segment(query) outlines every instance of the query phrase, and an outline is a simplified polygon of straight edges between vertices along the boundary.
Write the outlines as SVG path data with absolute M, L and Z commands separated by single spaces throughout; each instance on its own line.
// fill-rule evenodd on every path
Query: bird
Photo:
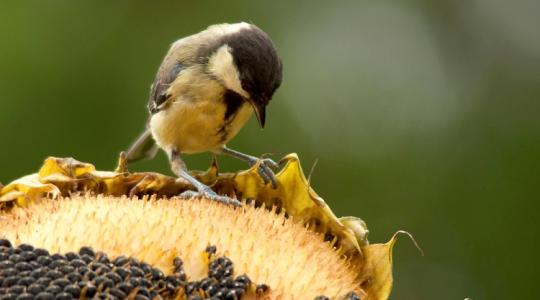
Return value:
M 126 158 L 128 164 L 143 159 L 152 159 L 161 148 L 167 154 L 172 171 L 175 175 L 188 181 L 197 191 L 186 191 L 179 196 L 187 198 L 202 196 L 222 203 L 239 205 L 239 201 L 226 196 L 219 195 L 206 185 L 199 181 L 190 174 L 182 158 L 186 154 L 209 152 L 220 155 L 226 155 L 245 161 L 251 166 L 258 164 L 258 172 L 266 184 L 271 184 L 274 188 L 278 185 L 274 172 L 280 165 L 268 158 L 262 159 L 228 148 L 227 143 L 236 136 L 254 113 L 260 127 L 264 129 L 266 118 L 266 108 L 282 81 L 283 66 L 275 45 L 269 36 L 256 25 L 244 22 L 231 24 L 227 23 L 212 25 L 200 32 L 180 39 L 172 43 L 159 68 L 150 89 L 148 104 L 149 118 L 145 130 L 127 151 Z

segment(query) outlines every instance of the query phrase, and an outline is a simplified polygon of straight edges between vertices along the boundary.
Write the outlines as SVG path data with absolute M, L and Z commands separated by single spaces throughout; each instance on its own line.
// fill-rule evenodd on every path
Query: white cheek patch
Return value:
M 232 51 L 228 45 L 223 45 L 213 54 L 209 60 L 208 65 L 208 71 L 222 81 L 226 88 L 230 89 L 244 97 L 249 98 L 249 94 L 242 88 L 240 79 L 238 71 L 233 61 L 233 58 L 230 51 Z

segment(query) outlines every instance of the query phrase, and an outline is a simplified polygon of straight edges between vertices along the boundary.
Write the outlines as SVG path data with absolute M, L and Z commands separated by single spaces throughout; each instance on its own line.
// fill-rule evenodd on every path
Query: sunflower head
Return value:
M 215 292 L 243 280 L 244 291 L 235 297 L 274 299 L 311 299 L 322 295 L 335 299 L 387 299 L 392 285 L 391 264 L 391 251 L 395 238 L 384 244 L 368 244 L 366 224 L 360 219 L 353 217 L 337 218 L 328 206 L 309 186 L 295 154 L 284 157 L 285 166 L 277 175 L 278 188 L 265 185 L 257 173 L 257 166 L 243 172 L 220 174 L 215 163 L 207 171 L 192 173 L 200 180 L 214 188 L 217 192 L 241 199 L 246 204 L 237 209 L 202 198 L 186 200 L 174 196 L 191 187 L 181 180 L 156 173 L 129 173 L 122 156 L 115 172 L 98 171 L 90 164 L 79 162 L 71 158 L 48 158 L 39 172 L 18 179 L 0 189 L 0 238 L 6 239 L 15 245 L 30 245 L 61 255 L 80 252 L 84 246 L 107 255 L 112 260 L 124 257 L 145 263 L 168 276 L 177 275 L 179 261 L 185 278 L 175 288 L 159 296 L 183 299 L 196 294 L 201 297 L 213 295 L 204 288 L 208 288 Z M 230 261 L 229 267 L 213 271 L 219 265 L 218 261 Z M 218 281 L 214 275 L 220 272 L 231 275 Z M 151 290 L 159 291 L 157 280 Z

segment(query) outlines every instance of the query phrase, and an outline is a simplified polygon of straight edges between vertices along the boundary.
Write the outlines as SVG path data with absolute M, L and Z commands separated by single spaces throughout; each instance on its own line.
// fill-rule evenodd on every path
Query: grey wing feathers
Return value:
M 139 160 L 146 159 L 150 159 L 154 157 L 157 153 L 159 149 L 152 137 L 150 130 L 146 129 L 141 135 L 134 143 L 129 149 L 126 156 L 128 164 Z

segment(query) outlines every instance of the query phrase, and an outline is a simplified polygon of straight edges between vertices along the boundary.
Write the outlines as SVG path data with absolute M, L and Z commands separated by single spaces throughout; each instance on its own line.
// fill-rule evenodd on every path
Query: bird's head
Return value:
M 266 107 L 282 80 L 282 64 L 272 41 L 267 34 L 254 25 L 246 23 L 239 23 L 235 24 L 223 24 L 211 26 L 207 30 L 209 35 L 214 37 L 213 42 L 201 48 L 200 57 L 207 57 L 206 64 L 207 72 L 223 84 L 226 89 L 239 95 L 252 106 L 257 117 L 260 126 L 264 128 Z

